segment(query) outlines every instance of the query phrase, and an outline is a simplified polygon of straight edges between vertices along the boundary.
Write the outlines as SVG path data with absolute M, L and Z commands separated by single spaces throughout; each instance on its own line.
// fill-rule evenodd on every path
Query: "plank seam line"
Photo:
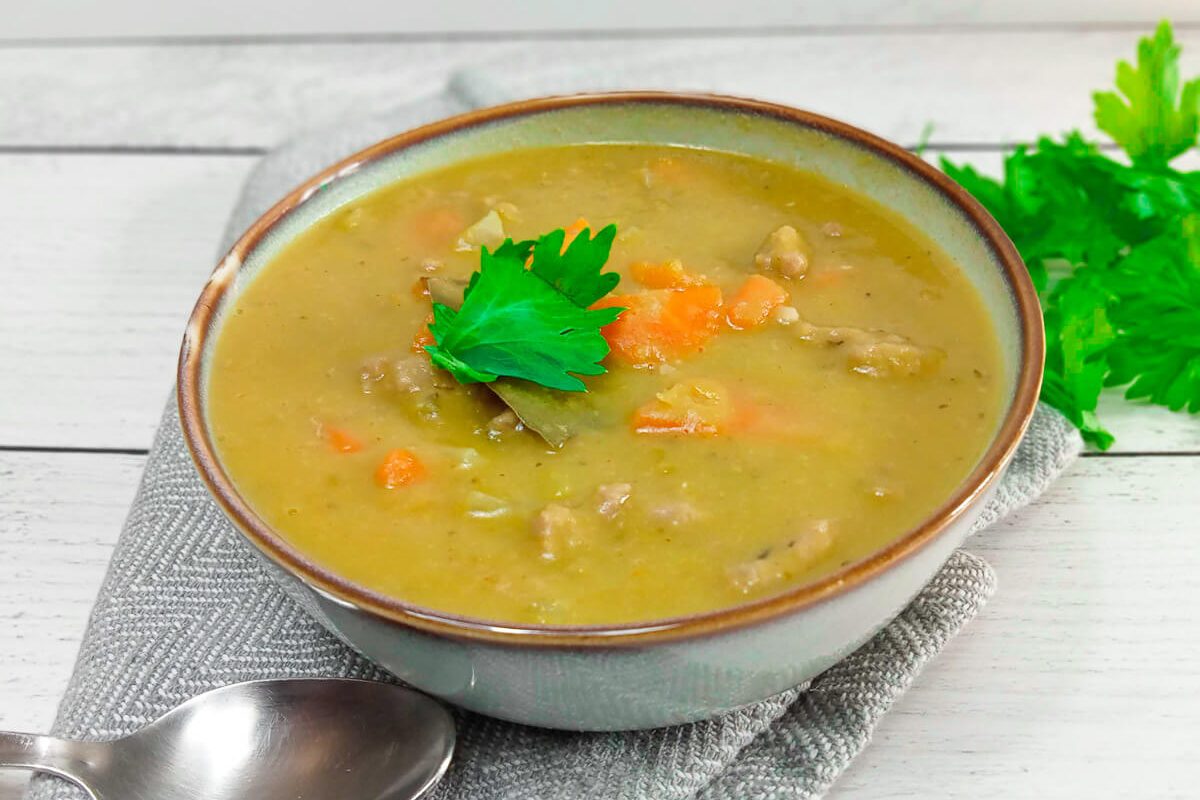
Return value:
M 1155 19 L 1098 22 L 956 23 L 801 25 L 635 29 L 630 28 L 475 31 L 293 33 L 287 34 L 209 34 L 176 36 L 140 35 L 83 37 L 0 37 L 0 48 L 159 46 L 188 46 L 405 43 L 537 41 L 620 39 L 781 38 L 796 36 L 894 36 L 949 33 L 984 35 L 1036 33 L 1075 33 L 1149 31 L 1158 23 Z M 1172 21 L 1176 30 L 1200 30 L 1200 19 Z
M 28 453 L 51 454 L 86 454 L 146 456 L 150 451 L 146 448 L 89 447 L 60 446 L 13 445 L 0 445 L 0 453 Z

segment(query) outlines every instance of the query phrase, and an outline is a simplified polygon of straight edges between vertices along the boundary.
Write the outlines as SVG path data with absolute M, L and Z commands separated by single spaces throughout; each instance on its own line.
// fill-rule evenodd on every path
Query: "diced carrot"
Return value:
M 422 300 L 430 297 L 430 292 L 428 284 L 425 278 L 418 278 L 410 287 L 410 292 L 413 297 L 418 300 Z
M 321 427 L 322 436 L 333 450 L 340 453 L 352 453 L 360 451 L 363 446 L 360 440 L 345 429 L 324 423 Z
M 581 216 L 564 229 L 565 236 L 564 237 L 563 247 L 564 251 L 583 230 L 589 227 L 587 219 Z
M 651 181 L 674 186 L 681 186 L 690 182 L 694 176 L 690 165 L 677 158 L 671 157 L 660 157 L 651 161 L 646 168 L 646 172 Z
M 722 295 L 719 287 L 703 286 L 676 290 L 655 290 L 637 294 L 609 296 L 600 300 L 595 307 L 623 307 L 627 310 L 614 322 L 602 329 L 615 357 L 640 365 L 655 364 L 700 349 L 721 329 Z
M 727 311 L 728 322 L 734 327 L 740 329 L 751 328 L 766 322 L 772 310 L 787 301 L 789 293 L 772 279 L 757 274 L 749 277 L 730 301 Z
M 829 288 L 840 284 L 846 277 L 849 270 L 845 269 L 828 269 L 817 272 L 811 271 L 804 277 L 804 284 L 812 288 Z
M 634 432 L 642 434 L 668 434 L 694 436 L 711 436 L 723 433 L 735 412 L 725 388 L 711 380 L 676 384 L 665 391 L 658 393 L 653 400 L 634 411 L 632 422 Z
M 410 219 L 411 230 L 426 246 L 435 246 L 447 244 L 459 236 L 468 224 L 462 213 L 452 207 L 442 206 L 434 206 L 414 214 Z
M 415 335 L 411 345 L 411 351 L 415 353 L 423 353 L 425 346 L 435 344 L 435 339 L 428 326 L 434 322 L 434 317 L 431 313 L 425 319 Z
M 629 268 L 633 279 L 650 289 L 675 289 L 708 285 L 708 281 L 705 276 L 688 272 L 684 267 L 681 261 L 676 258 L 661 262 L 648 262 L 642 261 L 633 263 Z
M 424 478 L 427 472 L 421 461 L 411 451 L 401 448 L 389 451 L 374 473 L 376 482 L 381 488 L 392 489 L 409 485 Z

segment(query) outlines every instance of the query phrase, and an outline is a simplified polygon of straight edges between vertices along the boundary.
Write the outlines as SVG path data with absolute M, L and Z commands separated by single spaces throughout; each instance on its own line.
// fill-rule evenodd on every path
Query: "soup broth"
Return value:
M 256 512 L 300 551 L 345 578 L 415 605 L 492 620 L 554 624 L 603 624 L 670 617 L 730 606 L 807 583 L 873 553 L 926 517 L 967 476 L 995 432 L 1005 385 L 998 342 L 981 300 L 962 272 L 936 245 L 888 210 L 819 176 L 736 154 L 649 145 L 577 145 L 506 153 L 429 173 L 383 188 L 311 226 L 265 266 L 228 311 L 219 334 L 206 390 L 209 419 L 220 460 Z M 662 351 L 640 347 L 638 316 L 624 317 L 604 332 L 614 346 L 604 375 L 586 378 L 590 418 L 559 447 L 527 428 L 483 385 L 464 386 L 428 362 L 428 277 L 464 279 L 480 266 L 479 246 L 570 227 L 579 218 L 618 229 L 607 268 L 623 276 L 611 303 L 638 309 L 696 299 L 720 328 Z

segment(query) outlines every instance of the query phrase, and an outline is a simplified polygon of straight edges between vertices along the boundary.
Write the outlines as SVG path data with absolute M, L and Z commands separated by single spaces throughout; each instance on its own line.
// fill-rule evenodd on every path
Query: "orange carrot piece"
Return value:
M 705 276 L 688 272 L 684 267 L 681 261 L 676 258 L 662 262 L 648 262 L 642 261 L 633 263 L 630 267 L 631 276 L 639 283 L 651 289 L 676 289 L 708 285 L 708 281 Z
M 415 299 L 420 300 L 426 299 L 430 297 L 430 292 L 427 281 L 423 278 L 418 278 L 410 287 L 410 293 Z
M 614 356 L 637 365 L 655 364 L 702 348 L 721 329 L 722 294 L 718 287 L 704 286 L 677 290 L 656 290 L 637 294 L 609 296 L 600 300 L 594 307 L 626 307 L 626 311 L 614 322 L 602 329 Z
M 804 277 L 804 285 L 814 288 L 829 288 L 840 284 L 847 276 L 849 270 L 843 269 L 828 269 L 817 272 L 811 271 Z
M 392 489 L 409 485 L 424 478 L 427 472 L 425 467 L 415 454 L 408 450 L 401 448 L 389 451 L 374 473 L 376 482 L 381 488 Z
M 711 436 L 724 433 L 729 423 L 735 417 L 735 409 L 724 387 L 712 381 L 695 381 L 675 384 L 635 411 L 632 420 L 634 432 L 641 434 L 670 434 L 694 436 Z
M 413 353 L 425 353 L 425 345 L 431 345 L 435 343 L 435 339 L 428 326 L 435 321 L 433 315 L 429 313 L 420 327 L 414 337 L 410 348 Z
M 565 237 L 564 235 L 563 249 L 564 251 L 584 229 L 590 227 L 587 219 L 581 216 L 564 229 Z
M 692 166 L 677 158 L 669 157 L 661 157 L 655 159 L 648 164 L 646 169 L 652 180 L 667 185 L 682 186 L 692 181 L 694 177 Z
M 786 302 L 788 298 L 788 292 L 773 280 L 764 276 L 756 274 L 749 277 L 730 301 L 727 311 L 728 322 L 735 328 L 744 329 L 760 325 L 767 321 L 772 310 Z
M 326 424 L 321 426 L 323 437 L 333 450 L 340 453 L 352 453 L 360 451 L 363 446 L 360 440 L 348 431 L 342 428 Z
M 410 225 L 413 232 L 424 244 L 431 246 L 444 245 L 461 234 L 468 224 L 463 215 L 456 209 L 444 206 L 435 206 L 416 213 L 410 219 Z

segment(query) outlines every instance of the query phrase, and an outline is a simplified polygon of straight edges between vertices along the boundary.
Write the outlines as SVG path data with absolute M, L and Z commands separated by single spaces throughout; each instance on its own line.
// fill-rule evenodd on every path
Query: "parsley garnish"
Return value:
M 986 206 L 1017 245 L 1039 291 L 1046 323 L 1047 355 L 1042 400 L 1063 412 L 1092 444 L 1106 450 L 1114 441 L 1095 414 L 1101 387 L 1126 386 L 1125 397 L 1148 400 L 1175 410 L 1200 411 L 1200 172 L 1180 172 L 1169 162 L 1196 146 L 1200 123 L 1200 78 L 1180 86 L 1177 47 L 1169 23 L 1161 23 L 1155 34 L 1140 41 L 1136 66 L 1121 61 L 1117 69 L 1117 92 L 1095 93 L 1095 122 L 1125 151 L 1129 164 L 1110 159 L 1076 132 L 1058 141 L 1043 137 L 1033 147 L 1021 146 L 1005 157 L 1003 179 L 997 181 L 942 159 L 942 168 Z
M 586 386 L 576 375 L 600 375 L 607 371 L 599 363 L 610 349 L 599 329 L 616 320 L 623 308 L 589 309 L 590 305 L 616 287 L 620 275 L 602 272 L 617 229 L 611 224 L 592 237 L 586 228 L 561 252 L 565 232 L 559 229 L 532 241 L 513 242 L 510 238 L 492 252 L 481 248 L 480 269 L 473 274 L 465 290 L 462 306 L 457 310 L 434 301 L 434 321 L 429 327 L 436 343 L 425 347 L 434 364 L 447 370 L 461 383 L 491 382 L 502 376 L 527 380 L 554 389 L 585 392 Z

